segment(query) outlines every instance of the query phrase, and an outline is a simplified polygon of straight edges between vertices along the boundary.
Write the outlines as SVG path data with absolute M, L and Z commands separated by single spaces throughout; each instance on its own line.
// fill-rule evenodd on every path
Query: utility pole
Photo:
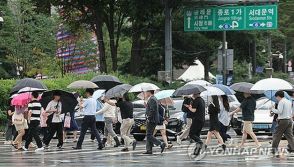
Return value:
M 284 73 L 287 73 L 287 41 L 285 36 L 284 43 L 284 58 L 283 56 L 284 60 L 284 65 L 283 63 L 284 67 L 283 65 L 284 69 Z
M 169 0 L 165 0 L 165 7 L 164 11 L 165 15 L 165 71 L 169 73 L 170 77 L 170 80 L 166 82 L 172 83 L 171 82 L 173 78 L 172 63 L 172 15 L 171 17 L 172 9 L 170 3 L 169 5 Z
M 227 83 L 227 61 L 226 52 L 227 48 L 226 37 L 226 31 L 223 31 L 223 36 L 222 51 L 222 57 L 223 73 L 223 85 L 226 85 Z
M 272 77 L 273 69 L 273 59 L 271 49 L 271 44 L 272 46 L 271 42 L 272 44 L 271 37 L 270 33 L 269 32 L 267 41 L 268 45 L 268 55 L 270 66 L 270 71 L 271 69 L 270 74 L 271 78 Z

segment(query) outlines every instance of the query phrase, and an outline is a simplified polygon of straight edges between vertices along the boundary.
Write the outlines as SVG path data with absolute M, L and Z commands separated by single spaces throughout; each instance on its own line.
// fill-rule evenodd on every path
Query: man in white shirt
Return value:
M 275 96 L 278 102 L 278 106 L 277 109 L 272 108 L 272 112 L 276 114 L 278 114 L 277 122 L 278 124 L 273 135 L 272 151 L 274 155 L 277 152 L 278 148 L 278 146 L 283 135 L 285 136 L 289 144 L 288 146 L 289 146 L 288 150 L 289 152 L 293 152 L 294 150 L 294 145 L 293 130 L 292 111 L 292 103 L 284 97 L 284 93 L 283 91 L 280 91 L 276 92 Z
M 62 105 L 60 101 L 61 97 L 59 96 L 61 96 L 60 92 L 56 91 L 53 95 L 53 100 L 49 102 L 49 103 L 46 108 L 46 112 L 49 113 L 48 120 L 46 121 L 50 124 L 48 124 L 49 132 L 48 138 L 44 140 L 45 148 L 49 148 L 49 144 L 53 137 L 55 133 L 57 133 L 58 141 L 57 147 L 60 149 L 62 149 L 63 143 L 63 127 L 61 115 L 62 111 Z

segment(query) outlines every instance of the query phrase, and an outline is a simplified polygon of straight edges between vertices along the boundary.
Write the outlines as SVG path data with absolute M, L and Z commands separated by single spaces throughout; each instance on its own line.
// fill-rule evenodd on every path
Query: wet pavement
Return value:
M 72 142 L 66 143 L 65 142 L 63 150 L 59 150 L 54 147 L 56 144 L 56 140 L 52 141 L 50 149 L 40 153 L 36 153 L 32 150 L 27 152 L 19 151 L 15 151 L 11 146 L 3 144 L 3 138 L 1 138 L 0 145 L 0 166 L 20 166 L 24 167 L 43 166 L 109 166 L 146 167 L 154 166 L 165 167 L 178 167 L 203 166 L 207 167 L 214 166 L 240 166 L 261 167 L 284 166 L 289 166 L 294 164 L 294 155 L 283 153 L 285 154 L 278 157 L 273 157 L 270 153 L 270 146 L 269 142 L 271 139 L 267 136 L 258 136 L 258 137 L 262 144 L 262 148 L 258 150 L 254 148 L 253 142 L 250 139 L 245 148 L 241 149 L 235 148 L 239 140 L 240 142 L 240 137 L 234 136 L 235 139 L 233 144 L 229 145 L 226 152 L 222 152 L 218 149 L 215 139 L 213 142 L 208 148 L 202 159 L 195 160 L 193 157 L 189 156 L 192 146 L 188 141 L 184 141 L 181 146 L 174 143 L 174 147 L 161 154 L 159 148 L 154 148 L 154 155 L 143 155 L 145 147 L 145 142 L 139 142 L 136 150 L 125 153 L 120 151 L 121 148 L 114 148 L 110 146 L 101 151 L 96 149 L 97 144 L 88 140 L 85 141 L 82 150 L 73 150 L 70 148 L 76 144 Z M 286 141 L 282 141 L 282 147 L 286 147 Z

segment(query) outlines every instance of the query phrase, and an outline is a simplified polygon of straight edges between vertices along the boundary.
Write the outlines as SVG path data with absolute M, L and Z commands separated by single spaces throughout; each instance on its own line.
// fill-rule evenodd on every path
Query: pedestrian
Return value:
M 48 138 L 49 134 L 47 122 L 48 116 L 48 112 L 47 114 L 46 110 L 42 110 L 41 112 L 40 121 L 41 132 L 43 136 L 42 142 L 44 143 L 47 138 Z
M 48 128 L 49 134 L 44 143 L 45 144 L 45 148 L 48 149 L 49 147 L 50 142 L 54 136 L 55 132 L 57 134 L 58 142 L 57 147 L 59 148 L 57 149 L 62 149 L 63 143 L 63 131 L 62 114 L 61 116 L 62 110 L 61 96 L 60 92 L 56 91 L 53 94 L 53 100 L 50 101 L 46 108 L 46 111 L 49 115 L 47 121 Z
M 29 145 L 31 144 L 33 137 L 36 142 L 38 148 L 35 150 L 36 152 L 41 151 L 45 150 L 44 149 L 42 145 L 42 142 L 39 136 L 39 132 L 38 128 L 40 124 L 40 117 L 43 109 L 41 104 L 38 99 L 39 95 L 39 93 L 37 92 L 32 92 L 32 100 L 28 105 L 28 119 L 29 125 L 28 132 L 25 144 L 25 146 L 21 147 L 24 149 L 22 150 L 28 151 Z
M 15 136 L 16 136 L 16 130 L 14 124 L 13 126 L 12 117 L 13 115 L 15 110 L 14 107 L 15 106 L 11 106 L 11 104 L 6 113 L 7 117 L 7 127 L 5 135 L 5 140 L 4 144 L 6 144 L 11 145 Z
M 168 123 L 168 118 L 166 116 L 167 108 L 166 108 L 161 104 L 160 103 L 158 107 L 159 117 L 159 122 L 155 129 L 154 134 L 155 135 L 158 130 L 160 131 L 162 138 L 165 144 L 167 149 L 169 149 L 173 147 L 173 145 L 168 143 L 168 141 L 166 133 L 166 126 Z
M 200 137 L 202 129 L 204 125 L 205 121 L 205 101 L 201 98 L 199 93 L 197 94 L 193 94 L 192 98 L 192 102 L 191 105 L 185 105 L 192 113 L 191 112 L 192 123 L 189 134 L 190 138 L 196 142 L 196 147 L 193 154 L 197 156 L 199 155 L 201 150 L 203 146 L 203 143 Z
M 192 117 L 194 114 L 189 110 L 188 106 L 190 106 L 192 102 L 192 98 L 190 97 L 185 97 L 184 102 L 183 100 L 182 110 L 184 113 L 184 117 L 186 124 L 185 128 L 181 135 L 178 135 L 177 138 L 177 143 L 180 144 L 181 144 L 182 140 L 187 138 L 189 136 L 190 130 L 192 123 Z
M 211 141 L 212 135 L 216 135 L 215 136 L 220 144 L 221 144 L 222 149 L 225 151 L 226 147 L 222 138 L 220 135 L 219 130 L 220 132 L 220 123 L 218 119 L 218 114 L 220 113 L 220 109 L 219 100 L 218 96 L 210 96 L 211 99 L 209 103 L 208 109 L 210 128 L 207 135 L 207 138 L 205 142 L 205 148 L 207 148 L 207 146 L 210 142 Z
M 95 122 L 96 122 L 95 116 L 97 105 L 97 101 L 92 97 L 94 92 L 94 89 L 87 88 L 86 91 L 86 95 L 87 99 L 84 99 L 80 101 L 80 107 L 83 111 L 84 115 L 83 121 L 81 126 L 81 130 L 80 134 L 76 147 L 73 147 L 73 149 L 82 149 L 82 144 L 84 140 L 84 138 L 88 129 L 90 128 L 92 133 L 94 132 L 96 138 L 98 143 L 98 148 L 96 149 L 102 150 L 104 147 L 99 134 L 96 128 Z
M 104 134 L 104 128 L 105 126 L 103 114 L 97 114 L 95 115 L 96 119 L 96 129 L 97 129 L 99 133 Z M 100 99 L 95 100 L 97 101 L 97 106 L 96 111 L 98 111 L 103 108 L 103 104 Z M 94 133 L 91 133 L 91 140 L 94 141 L 95 137 Z
M 159 115 L 158 106 L 158 102 L 154 95 L 154 90 L 149 90 L 145 92 L 144 93 L 144 99 L 148 100 L 147 101 L 146 106 L 146 118 L 147 116 L 146 123 L 146 134 L 147 138 L 146 145 L 146 152 L 142 154 L 152 154 L 152 149 L 153 145 L 160 146 L 161 150 L 161 154 L 163 152 L 166 146 L 166 144 L 161 142 L 157 139 L 155 138 L 153 134 L 155 129 L 159 122 Z
M 277 91 L 275 94 L 275 96 L 278 102 L 278 106 L 277 109 L 272 108 L 271 111 L 276 114 L 278 114 L 277 123 L 276 129 L 273 135 L 272 149 L 272 153 L 274 154 L 277 153 L 279 144 L 282 137 L 284 135 L 288 142 L 288 151 L 290 152 L 294 152 L 294 141 L 293 134 L 292 107 L 292 103 L 284 97 L 284 92 L 282 91 Z
M 137 144 L 136 140 L 131 139 L 129 136 L 133 125 L 134 125 L 133 112 L 133 104 L 134 103 L 130 102 L 129 96 L 126 94 L 124 94 L 122 98 L 119 98 L 116 104 L 106 101 L 111 105 L 116 105 L 119 109 L 121 116 L 121 125 L 120 129 L 121 137 L 123 138 L 124 142 L 124 147 L 121 151 L 125 152 L 129 151 L 129 146 L 131 145 L 133 150 L 135 150 Z
M 227 130 L 228 130 L 231 119 L 231 116 L 229 115 L 230 107 L 227 95 L 224 95 L 220 96 L 220 114 L 219 112 L 218 117 L 220 124 L 220 130 L 219 132 L 224 142 L 230 141 L 230 145 L 232 142 L 231 136 L 227 134 Z
M 96 112 L 98 113 L 95 114 L 103 114 L 105 126 L 104 127 L 104 137 L 102 141 L 103 144 L 106 144 L 108 135 L 110 135 L 115 140 L 115 144 L 114 147 L 118 147 L 120 146 L 120 142 L 117 135 L 114 131 L 113 128 L 113 124 L 117 122 L 116 110 L 117 110 L 116 106 L 110 105 L 110 103 L 116 103 L 116 100 L 110 99 L 108 97 L 104 96 L 104 103 L 105 101 L 103 108 Z
M 252 97 L 250 93 L 243 93 L 243 94 L 245 98 L 242 102 L 240 106 L 234 111 L 230 113 L 230 117 L 231 116 L 236 113 L 242 111 L 243 123 L 243 132 L 241 144 L 237 147 L 241 148 L 244 147 L 245 142 L 247 138 L 248 133 L 254 141 L 256 146 L 256 148 L 260 148 L 261 146 L 255 134 L 254 135 L 252 124 L 254 120 L 254 112 L 256 108 L 256 100 Z
M 15 111 L 12 117 L 12 121 L 18 134 L 17 135 L 15 139 L 12 144 L 12 145 L 14 148 L 19 150 L 22 149 L 22 143 L 23 137 L 25 134 L 25 129 L 29 129 L 28 128 L 27 120 L 25 119 L 24 112 L 26 112 L 27 109 L 26 106 L 21 107 L 17 106 L 15 106 Z

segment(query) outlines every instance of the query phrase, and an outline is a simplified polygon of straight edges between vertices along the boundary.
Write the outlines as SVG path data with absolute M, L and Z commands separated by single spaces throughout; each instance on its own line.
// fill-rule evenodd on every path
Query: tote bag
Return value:
M 65 116 L 64 123 L 64 128 L 70 128 L 71 122 L 71 117 L 69 116 Z

